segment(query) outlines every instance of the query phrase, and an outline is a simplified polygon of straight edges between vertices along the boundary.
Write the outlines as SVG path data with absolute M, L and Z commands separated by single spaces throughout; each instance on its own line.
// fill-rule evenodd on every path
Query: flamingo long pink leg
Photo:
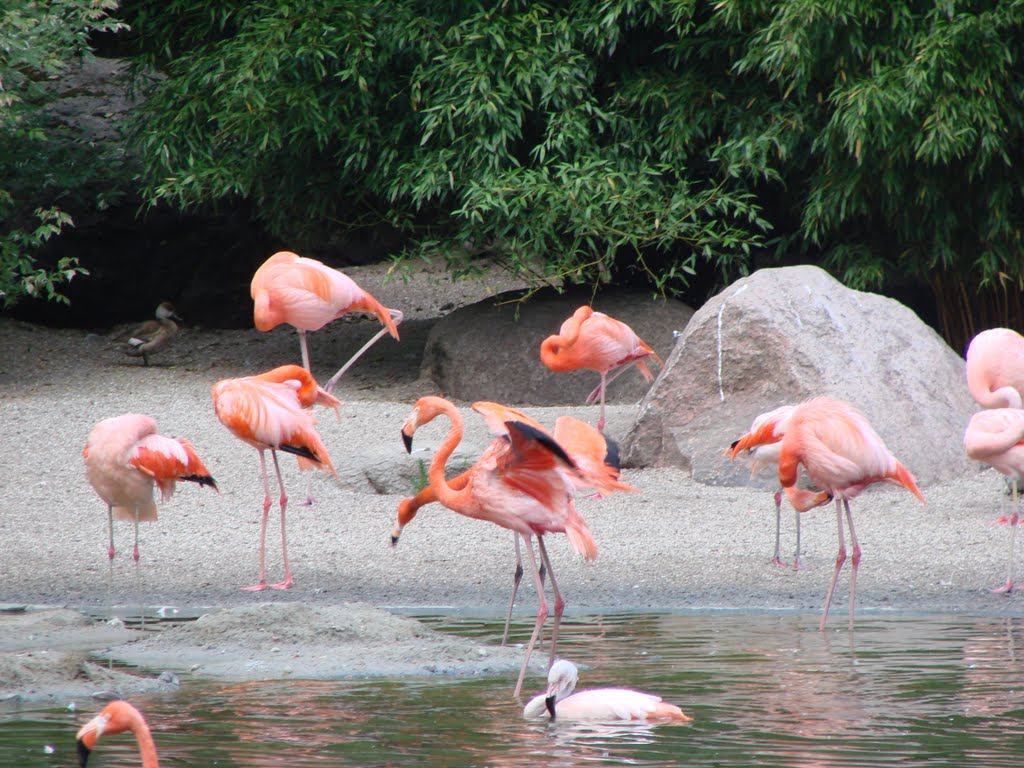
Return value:
M 1001 586 L 990 590 L 995 593 L 1008 593 L 1012 591 L 1014 586 L 1013 575 L 1013 564 L 1015 540 L 1017 528 L 1019 520 L 1018 505 L 1018 483 L 1015 477 L 1012 481 L 1012 501 L 1013 509 L 1008 521 L 1010 526 L 1010 536 L 1006 582 Z
M 265 542 L 269 511 L 271 504 L 268 475 L 265 460 L 265 451 L 261 448 L 259 452 L 260 458 L 261 474 L 264 492 L 263 512 L 262 517 L 259 560 L 260 564 L 260 574 L 258 583 L 241 588 L 247 591 L 261 591 L 267 588 L 265 562 Z
M 525 656 L 513 694 L 516 699 L 520 696 L 530 657 L 535 646 L 543 624 L 548 614 L 548 609 L 538 567 L 532 547 L 527 545 L 526 549 L 530 563 L 530 568 L 534 579 L 539 601 L 536 623 L 526 649 Z
M 776 491 L 774 495 L 776 514 L 776 522 L 775 541 L 774 554 L 771 563 L 779 567 L 784 567 L 787 565 L 781 560 L 780 551 L 781 510 L 781 491 Z
M 502 646 L 507 643 L 511 619 L 516 596 L 524 571 L 522 563 L 519 539 L 521 535 L 513 532 L 516 557 L 516 567 L 514 573 L 514 577 L 513 588 L 505 621 L 502 642 Z M 542 585 L 545 578 L 545 567 L 542 562 L 539 569 L 540 581 Z M 523 540 L 527 547 L 531 546 L 529 541 Z
M 851 565 L 850 590 L 850 607 L 849 628 L 852 632 L 854 625 L 854 611 L 856 587 L 856 582 L 859 565 L 861 558 L 861 549 L 856 535 L 851 511 L 848 500 L 844 499 L 843 501 L 850 537 L 852 550 Z
M 287 554 L 286 531 L 285 521 L 287 501 L 288 501 L 280 470 L 276 451 L 272 451 L 272 457 L 279 486 L 280 492 L 279 502 L 281 519 L 280 520 L 282 547 L 282 554 L 284 570 L 284 581 L 269 585 L 275 589 L 287 589 L 293 586 L 293 580 Z
M 835 498 L 836 508 L 839 548 L 835 564 L 834 572 L 827 591 L 822 615 L 819 626 L 819 631 L 824 631 L 827 617 L 838 575 L 847 557 L 845 543 L 843 528 L 841 502 L 839 498 Z
M 299 337 L 302 359 L 302 365 L 305 370 L 310 371 L 309 357 L 307 344 L 306 331 L 301 329 L 297 329 Z
M 548 573 L 555 599 L 555 606 L 554 617 L 551 640 L 551 646 L 549 658 L 549 668 L 554 663 L 557 643 L 558 633 L 565 604 L 558 588 L 554 573 L 551 567 L 542 536 L 538 535 L 537 539 L 538 543 L 538 547 L 541 555 L 541 568 L 547 568 Z
M 350 358 L 326 384 L 324 388 L 326 392 L 331 393 L 339 380 L 355 362 L 355 361 L 387 333 L 388 329 L 385 327 L 379 331 Z M 400 310 L 394 309 L 388 310 L 396 326 L 402 322 L 404 315 Z
M 795 511 L 796 544 L 793 562 L 793 570 L 799 570 L 799 562 L 801 550 L 801 514 L 799 511 Z

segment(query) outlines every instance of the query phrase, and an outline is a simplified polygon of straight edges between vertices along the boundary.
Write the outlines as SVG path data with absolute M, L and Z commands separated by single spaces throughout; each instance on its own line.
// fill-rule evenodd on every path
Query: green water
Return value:
M 515 675 L 468 679 L 436 678 L 230 683 L 184 678 L 180 693 L 134 699 L 150 720 L 163 766 L 452 766 L 810 766 L 1016 766 L 1024 766 L 1024 618 L 934 617 L 861 618 L 853 635 L 839 628 L 820 634 L 816 615 L 687 613 L 573 617 L 565 625 L 559 654 L 592 668 L 581 671 L 581 688 L 614 685 L 654 691 L 695 717 L 688 725 L 577 724 L 522 721 L 521 706 L 511 698 Z M 78 710 L 0 707 L 0 767 L 75 766 L 74 732 L 100 705 L 80 701 Z M 500 636 L 500 624 L 461 617 L 422 617 L 436 628 L 494 643 Z M 103 740 L 89 763 L 98 766 L 138 766 L 133 739 L 123 734 Z M 531 677 L 525 686 L 531 696 L 544 686 L 541 677 Z M 516 629 L 525 639 L 532 622 L 525 619 Z

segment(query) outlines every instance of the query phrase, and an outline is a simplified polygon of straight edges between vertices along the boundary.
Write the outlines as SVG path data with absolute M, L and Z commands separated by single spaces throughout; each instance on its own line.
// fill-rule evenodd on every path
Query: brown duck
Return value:
M 155 312 L 156 319 L 147 321 L 142 323 L 130 331 L 120 348 L 128 356 L 143 358 L 144 364 L 148 366 L 148 356 L 162 349 L 179 330 L 178 323 L 183 323 L 182 319 L 176 312 L 173 304 L 165 301 L 159 304 Z

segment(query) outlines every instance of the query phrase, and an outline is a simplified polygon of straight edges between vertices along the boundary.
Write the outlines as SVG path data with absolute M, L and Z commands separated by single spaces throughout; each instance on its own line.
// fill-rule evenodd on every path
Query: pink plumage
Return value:
M 1021 408 L 1024 389 L 1024 337 L 1008 328 L 996 328 L 981 332 L 972 339 L 966 354 L 966 373 L 968 388 L 973 398 L 984 408 Z
M 656 720 L 685 722 L 692 720 L 678 706 L 663 702 L 660 696 L 625 688 L 608 688 L 592 689 L 573 693 L 578 679 L 577 666 L 561 658 L 550 667 L 546 692 L 535 697 L 524 707 L 524 718 L 535 719 L 550 716 L 552 720 L 575 721 L 639 721 Z
M 971 418 L 964 434 L 964 447 L 968 457 L 992 466 L 1012 481 L 1013 509 L 1009 519 L 1010 533 L 1007 574 L 1005 583 L 992 591 L 1008 593 L 1014 589 L 1013 569 L 1014 545 L 1019 517 L 1019 483 L 1024 473 L 1024 410 L 1017 408 L 998 408 L 976 412 Z
M 136 544 L 134 556 L 138 560 L 137 521 L 157 520 L 157 509 L 154 497 L 154 486 L 159 487 L 164 500 L 172 495 L 177 481 L 184 480 L 217 488 L 214 480 L 188 440 L 169 438 L 158 434 L 156 422 L 145 414 L 131 413 L 99 421 L 90 432 L 83 453 L 87 480 L 108 507 L 110 518 L 110 559 L 114 557 L 112 518 L 136 521 Z

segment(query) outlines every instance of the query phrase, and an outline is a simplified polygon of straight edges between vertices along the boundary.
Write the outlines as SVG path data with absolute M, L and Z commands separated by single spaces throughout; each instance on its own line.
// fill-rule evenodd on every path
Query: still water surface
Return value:
M 213 682 L 184 678 L 181 693 L 135 699 L 154 729 L 162 766 L 303 768 L 337 766 L 552 766 L 570 768 L 600 765 L 726 767 L 755 766 L 949 766 L 1024 767 L 1024 618 L 906 616 L 861 618 L 853 635 L 842 628 L 818 633 L 816 615 L 680 613 L 568 618 L 559 646 L 561 655 L 592 668 L 581 671 L 580 687 L 627 686 L 658 693 L 694 717 L 692 725 L 526 723 L 511 695 L 515 675 L 469 679 L 431 678 L 334 681 Z M 75 766 L 74 732 L 100 705 L 80 702 L 79 712 L 0 705 L 0 768 Z M 494 643 L 500 639 L 501 623 L 458 617 L 420 617 L 436 628 Z M 123 735 L 102 740 L 89 766 L 138 766 L 133 738 Z M 543 689 L 543 678 L 531 677 L 525 686 L 530 695 Z M 518 625 L 520 638 L 528 636 L 532 620 Z

